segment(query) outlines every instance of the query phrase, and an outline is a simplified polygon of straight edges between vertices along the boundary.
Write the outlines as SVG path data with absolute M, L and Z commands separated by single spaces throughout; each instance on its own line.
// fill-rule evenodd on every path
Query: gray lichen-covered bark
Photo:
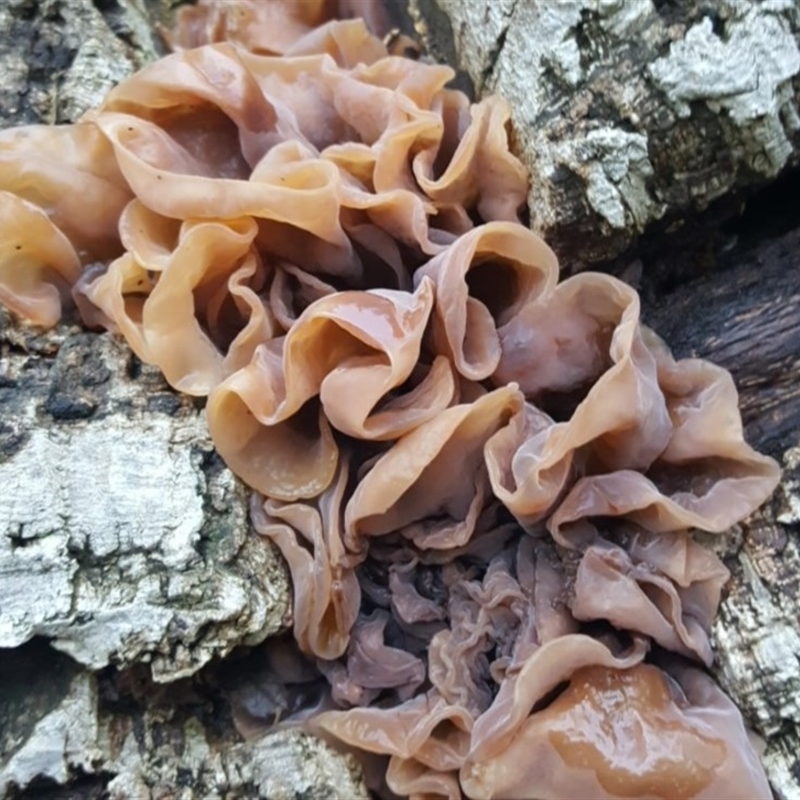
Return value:
M 0 647 L 14 647 L 40 635 L 91 669 L 148 661 L 155 679 L 170 680 L 193 673 L 212 658 L 224 655 L 239 644 L 256 643 L 285 627 L 289 615 L 287 575 L 276 549 L 249 533 L 245 490 L 216 456 L 207 433 L 204 416 L 188 399 L 174 395 L 154 370 L 140 365 L 128 348 L 109 334 L 95 335 L 64 327 L 43 336 L 11 324 L 5 313 L 0 321 L 0 562 Z
M 74 121 L 86 110 L 98 104 L 111 87 L 162 53 L 163 45 L 155 27 L 160 17 L 168 12 L 171 0 L 110 0 L 103 2 L 88 0 L 3 0 L 0 6 L 0 126 Z
M 764 765 L 777 796 L 783 800 L 792 800 L 800 795 L 800 633 L 796 601 L 800 593 L 800 550 L 797 539 L 799 517 L 794 514 L 791 523 L 782 510 L 787 503 L 797 505 L 800 501 L 796 477 L 800 450 L 792 447 L 785 456 L 786 477 L 773 502 L 743 525 L 737 534 L 726 537 L 721 553 L 733 574 L 713 630 L 716 661 L 713 671 L 723 687 L 736 702 L 750 725 L 765 740 Z
M 225 714 L 199 687 L 182 682 L 161 689 L 135 670 L 119 675 L 93 674 L 41 646 L 29 645 L 16 652 L 14 661 L 0 661 L 0 797 L 35 799 L 60 786 L 68 786 L 71 800 L 103 797 L 112 800 L 139 800 L 168 797 L 181 800 L 248 800 L 255 797 L 286 800 L 308 797 L 317 800 L 369 800 L 359 769 L 353 758 L 336 753 L 325 744 L 297 731 L 279 731 L 254 742 L 241 742 Z
M 434 56 L 449 56 L 470 76 L 478 93 L 498 92 L 511 102 L 516 148 L 533 174 L 530 194 L 531 224 L 559 253 L 567 268 L 577 268 L 616 256 L 657 219 L 671 225 L 732 190 L 764 183 L 798 161 L 800 140 L 800 10 L 794 0 L 742 0 L 655 2 L 648 0 L 499 0 L 487 3 L 470 0 L 409 0 L 408 7 L 416 28 Z
M 732 580 L 714 629 L 714 640 L 717 657 L 715 673 L 722 686 L 735 700 L 750 724 L 766 740 L 764 763 L 773 787 L 780 798 L 792 800 L 800 795 L 800 633 L 798 627 L 796 599 L 800 589 L 800 548 L 797 541 L 797 521 L 788 527 L 781 524 L 777 505 L 786 500 L 796 504 L 800 499 L 795 488 L 784 482 L 774 503 L 743 525 L 742 537 L 730 539 L 726 561 L 732 572 Z M 796 471 L 797 448 L 786 453 L 787 476 Z

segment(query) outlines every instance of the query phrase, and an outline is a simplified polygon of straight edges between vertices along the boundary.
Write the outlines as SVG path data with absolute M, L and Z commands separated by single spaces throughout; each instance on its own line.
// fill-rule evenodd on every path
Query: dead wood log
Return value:
M 777 457 L 797 442 L 800 431 L 800 229 L 777 238 L 736 250 L 719 260 L 716 269 L 645 305 L 644 318 L 670 345 L 677 356 L 708 358 L 732 372 L 740 394 L 740 405 L 748 439 L 757 447 Z
M 617 256 L 644 230 L 660 219 L 665 226 L 703 208 L 734 189 L 762 184 L 799 160 L 800 132 L 800 15 L 794 2 L 765 3 L 749 0 L 655 2 L 648 0 L 574 0 L 544 3 L 533 0 L 407 0 L 412 25 L 434 57 L 453 63 L 469 75 L 479 95 L 495 91 L 510 100 L 516 149 L 533 174 L 529 199 L 532 227 L 550 242 L 570 270 Z
M 42 476 L 29 463 L 26 481 L 2 480 L 25 504 L 0 503 L 5 522 L 0 569 L 15 575 L 2 623 L 6 637 L 0 657 L 0 793 L 29 798 L 54 785 L 67 787 L 71 797 L 138 797 L 147 791 L 181 797 L 189 784 L 197 796 L 367 796 L 353 764 L 303 736 L 244 745 L 236 739 L 224 701 L 200 666 L 238 643 L 275 630 L 286 611 L 285 571 L 269 577 L 285 587 L 271 598 L 259 571 L 276 565 L 268 551 L 244 540 L 243 495 L 207 447 L 196 408 L 172 395 L 152 372 L 132 370 L 130 354 L 113 339 L 64 330 L 45 338 L 5 328 L 5 410 L 0 436 L 1 464 L 61 450 L 57 467 L 45 475 L 57 498 L 87 489 L 67 480 L 74 461 L 71 443 L 118 425 L 125 450 L 178 466 L 183 495 L 203 518 L 173 564 L 145 527 L 145 542 L 121 529 L 61 524 L 63 511 L 20 524 L 19 507 L 45 508 L 31 493 Z M 653 220 L 680 218 L 736 187 L 755 185 L 797 161 L 797 17 L 789 3 L 618 2 L 482 3 L 448 0 L 410 0 L 415 22 L 433 50 L 449 23 L 452 60 L 469 69 L 477 88 L 503 91 L 513 104 L 517 143 L 533 173 L 532 220 L 572 266 L 584 266 L 617 253 Z M 716 544 L 734 574 L 715 629 L 718 677 L 767 744 L 765 758 L 776 793 L 787 800 L 800 795 L 800 644 L 798 638 L 800 475 L 798 384 L 798 250 L 798 233 L 731 252 L 723 268 L 648 305 L 645 318 L 680 354 L 706 356 L 732 369 L 741 390 L 747 433 L 753 443 L 784 459 L 787 474 L 778 495 L 762 513 Z M 157 53 L 159 43 L 145 14 L 157 0 L 92 3 L 86 0 L 11 1 L 0 5 L 0 70 L 8 78 L 0 89 L 0 124 L 74 119 L 111 85 Z M 711 70 L 692 75 L 692 47 L 705 46 Z M 233 595 L 242 601 L 232 612 L 203 619 L 217 597 L 229 604 Z M 86 668 L 43 646 L 31 635 L 51 638 Z M 727 83 L 733 56 L 752 83 Z M 60 582 L 48 608 L 41 597 L 56 576 Z M 178 512 L 162 507 L 154 518 L 175 522 Z M 141 579 L 152 571 L 160 578 L 149 594 Z M 53 544 L 53 558 L 34 557 L 47 541 Z M 112 515 L 108 506 L 86 509 Z M 166 691 L 153 681 L 172 680 Z
M 154 685 L 141 667 L 121 673 L 87 671 L 38 641 L 14 650 L 13 657 L 0 658 L 0 796 L 13 800 L 40 800 L 44 797 L 78 800 L 142 800 L 149 798 L 174 798 L 178 800 L 246 800 L 257 797 L 272 800 L 293 800 L 304 797 L 320 800 L 369 800 L 360 770 L 354 758 L 339 754 L 322 742 L 297 731 L 279 731 L 256 741 L 242 742 L 230 722 L 224 702 L 200 682 L 179 681 L 166 686 Z
M 717 544 L 732 576 L 714 628 L 716 660 L 715 674 L 754 728 L 766 741 L 765 764 L 777 795 L 788 800 L 800 796 L 800 490 L 800 228 L 779 237 L 731 251 L 714 270 L 645 306 L 644 319 L 669 343 L 678 357 L 705 357 L 731 370 L 738 387 L 746 435 L 751 443 L 781 460 L 786 471 L 775 497 L 753 517 Z
M 172 0 L 119 0 L 103 3 L 90 0 L 6 0 L 0 4 L 0 127 L 42 122 L 55 123 L 74 121 L 86 110 L 97 105 L 114 85 L 163 53 L 163 44 L 155 26 L 168 13 Z
M 249 532 L 246 490 L 225 467 L 211 446 L 202 410 L 172 392 L 155 369 L 142 366 L 124 343 L 108 334 L 96 335 L 66 325 L 46 334 L 12 323 L 7 312 L 0 311 L 0 606 L 0 647 L 12 648 L 40 635 L 91 669 L 148 662 L 154 679 L 167 682 L 188 675 L 243 643 L 255 643 L 285 628 L 289 613 L 288 577 L 278 550 Z

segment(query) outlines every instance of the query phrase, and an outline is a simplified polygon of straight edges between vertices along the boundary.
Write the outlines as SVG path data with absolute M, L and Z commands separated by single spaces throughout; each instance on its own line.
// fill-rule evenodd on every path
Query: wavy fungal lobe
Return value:
M 406 56 L 412 42 L 386 38 L 380 4 L 355 0 L 205 0 L 180 10 L 171 54 L 126 80 L 75 125 L 0 131 L 0 301 L 38 325 L 53 325 L 74 303 L 87 326 L 118 331 L 140 358 L 159 367 L 175 390 L 206 398 L 208 422 L 216 447 L 231 469 L 252 488 L 253 529 L 279 546 L 294 584 L 292 637 L 265 643 L 259 667 L 230 691 L 235 718 L 245 736 L 260 735 L 274 724 L 299 725 L 359 752 L 378 778 L 374 791 L 418 798 L 770 798 L 769 788 L 738 711 L 698 666 L 712 663 L 709 634 L 728 572 L 715 555 L 692 538 L 691 529 L 721 533 L 762 504 L 778 483 L 778 467 L 746 444 L 729 374 L 701 360 L 675 361 L 656 335 L 642 326 L 637 292 L 608 275 L 584 273 L 560 282 L 554 252 L 519 221 L 528 178 L 508 144 L 509 107 L 499 96 L 473 103 L 448 86 L 453 70 Z

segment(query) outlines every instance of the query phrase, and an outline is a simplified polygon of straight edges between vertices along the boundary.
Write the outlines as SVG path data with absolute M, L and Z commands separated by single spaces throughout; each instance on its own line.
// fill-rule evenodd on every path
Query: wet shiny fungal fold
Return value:
M 371 3 L 209 1 L 180 11 L 172 53 L 123 82 L 75 125 L 0 131 L 0 300 L 21 316 L 48 327 L 74 302 L 88 326 L 119 331 L 140 358 L 159 367 L 175 390 L 206 398 L 208 423 L 216 447 L 231 469 L 254 490 L 250 511 L 254 529 L 280 547 L 294 582 L 293 638 L 265 644 L 261 666 L 231 694 L 241 731 L 256 736 L 276 722 L 299 725 L 381 763 L 376 791 L 420 798 L 770 798 L 770 790 L 739 713 L 701 669 L 712 662 L 709 634 L 728 570 L 691 536 L 692 528 L 720 534 L 762 504 L 778 482 L 778 467 L 744 443 L 733 379 L 723 370 L 700 360 L 675 361 L 656 335 L 642 326 L 637 292 L 613 277 L 585 272 L 560 282 L 554 252 L 518 220 L 528 190 L 526 170 L 508 149 L 509 105 L 497 96 L 474 103 L 448 85 L 452 69 L 399 55 L 408 42 L 382 43 L 381 15 Z M 333 19 L 361 9 L 373 31 L 361 19 Z

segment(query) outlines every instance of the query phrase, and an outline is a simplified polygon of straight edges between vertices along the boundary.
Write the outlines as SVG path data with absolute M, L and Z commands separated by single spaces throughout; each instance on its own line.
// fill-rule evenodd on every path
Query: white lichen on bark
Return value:
M 797 616 L 797 600 L 800 583 L 800 548 L 796 534 L 796 521 L 784 516 L 786 508 L 800 508 L 797 454 L 800 448 L 789 448 L 784 458 L 785 477 L 772 501 L 742 526 L 742 536 L 732 541 L 727 562 L 732 571 L 732 578 L 722 602 L 713 632 L 716 657 L 714 670 L 722 686 L 733 698 L 754 730 L 767 740 L 764 762 L 771 783 L 782 800 L 794 800 L 800 790 L 797 772 L 800 759 L 796 745 L 800 740 L 800 633 Z
M 167 412 L 152 408 L 152 384 L 126 376 L 131 353 L 111 336 L 79 335 L 66 339 L 56 360 L 8 348 L 0 360 L 3 436 L 0 451 L 0 583 L 0 647 L 15 647 L 37 635 L 49 638 L 54 646 L 93 669 L 149 661 L 154 678 L 165 681 L 192 674 L 212 658 L 224 655 L 240 644 L 254 644 L 285 627 L 290 609 L 287 572 L 274 546 L 254 535 L 248 525 L 246 491 L 214 455 L 202 413 L 158 385 Z M 92 377 L 87 386 L 73 380 L 83 369 Z
M 110 800 L 128 800 L 145 796 L 156 797 L 163 793 L 181 800 L 221 800 L 256 797 L 274 800 L 294 800 L 299 797 L 312 797 L 316 800 L 368 800 L 369 796 L 354 757 L 338 754 L 322 741 L 295 730 L 278 731 L 254 741 L 220 745 L 209 741 L 204 726 L 197 720 L 191 719 L 181 725 L 170 726 L 181 742 L 179 755 L 173 743 L 162 741 L 163 727 L 156 720 L 145 732 L 142 745 L 131 731 L 118 748 L 118 755 L 105 761 L 104 768 L 115 775 L 108 783 L 107 789 Z M 193 787 L 182 791 L 177 787 L 186 782 L 187 771 L 192 777 Z M 106 748 L 112 743 L 106 739 Z
M 777 521 L 784 525 L 800 525 L 800 445 L 787 450 L 784 456 L 784 467 L 786 472 L 777 496 Z
M 791 81 L 800 71 L 800 49 L 790 27 L 788 16 L 794 5 L 790 2 L 760 3 L 756 5 L 741 0 L 733 5 L 722 36 L 714 30 L 711 18 L 705 17 L 687 31 L 684 38 L 672 44 L 668 55 L 655 61 L 649 68 L 651 75 L 679 116 L 690 117 L 692 102 L 703 101 L 715 114 L 727 114 L 735 124 L 748 131 L 756 147 L 749 166 L 768 178 L 776 175 L 789 159 L 793 149 L 786 132 L 795 132 L 800 122 L 793 100 Z
M 75 121 L 86 111 L 99 105 L 112 87 L 158 56 L 163 47 L 150 19 L 145 0 L 118 0 L 114 3 L 101 4 L 86 0 L 11 0 L 0 3 L 0 31 L 4 32 L 0 45 L 0 75 L 4 76 L 0 90 L 0 126 L 12 122 L 33 121 L 31 113 L 48 122 Z M 48 59 L 57 62 L 58 66 L 46 70 Z M 170 0 L 161 0 L 165 7 Z
M 7 796 L 14 789 L 26 789 L 45 779 L 65 786 L 79 774 L 85 780 L 94 777 L 104 785 L 104 795 L 112 800 L 169 797 L 179 800 L 226 800 L 262 797 L 278 800 L 312 797 L 321 800 L 369 800 L 361 772 L 353 757 L 341 755 L 322 742 L 294 730 L 280 730 L 253 742 L 241 742 L 232 729 L 212 734 L 197 716 L 177 703 L 168 708 L 157 702 L 140 708 L 128 703 L 127 708 L 108 709 L 96 676 L 87 670 L 57 664 L 44 655 L 28 664 L 29 675 L 20 675 L 3 689 L 16 697 L 12 709 L 2 707 L 5 734 L 0 759 L 0 795 Z M 51 670 L 70 672 L 59 688 L 49 693 L 47 708 L 42 708 L 42 686 Z M 143 685 L 141 693 L 154 695 L 153 688 Z M 190 707 L 199 706 L 195 698 Z M 13 736 L 15 730 L 25 734 Z
M 585 180 L 586 198 L 592 209 L 614 229 L 625 230 L 631 215 L 638 226 L 643 227 L 654 212 L 652 199 L 647 188 L 647 180 L 654 173 L 647 152 L 647 138 L 642 135 L 609 127 L 592 130 L 584 137 L 574 140 L 566 140 L 542 151 L 541 165 L 548 175 L 554 175 L 557 169 L 565 166 Z M 553 159 L 549 165 L 543 164 L 545 156 Z
M 93 766 L 102 755 L 98 742 L 99 729 L 96 714 L 97 695 L 95 681 L 89 673 L 78 673 L 70 683 L 66 694 L 57 705 L 36 721 L 33 729 L 24 740 L 21 745 L 4 759 L 0 755 L 0 792 L 4 797 L 12 786 L 24 788 L 36 779 L 48 779 L 58 784 L 65 784 L 78 770 L 90 775 L 94 770 Z M 24 686 L 14 687 L 24 694 Z M 4 719 L 4 724 L 9 725 L 10 720 Z
M 678 7 L 645 0 L 561 0 L 544 3 L 521 0 L 481 3 L 470 0 L 410 0 L 419 31 L 434 50 L 451 51 L 480 94 L 497 91 L 511 102 L 515 146 L 531 172 L 530 208 L 532 226 L 554 246 L 569 267 L 579 267 L 620 254 L 648 225 L 666 216 L 671 220 L 707 206 L 732 188 L 757 185 L 800 159 L 800 99 L 796 79 L 800 71 L 800 15 L 792 0 L 725 0 L 713 7 L 693 0 Z

